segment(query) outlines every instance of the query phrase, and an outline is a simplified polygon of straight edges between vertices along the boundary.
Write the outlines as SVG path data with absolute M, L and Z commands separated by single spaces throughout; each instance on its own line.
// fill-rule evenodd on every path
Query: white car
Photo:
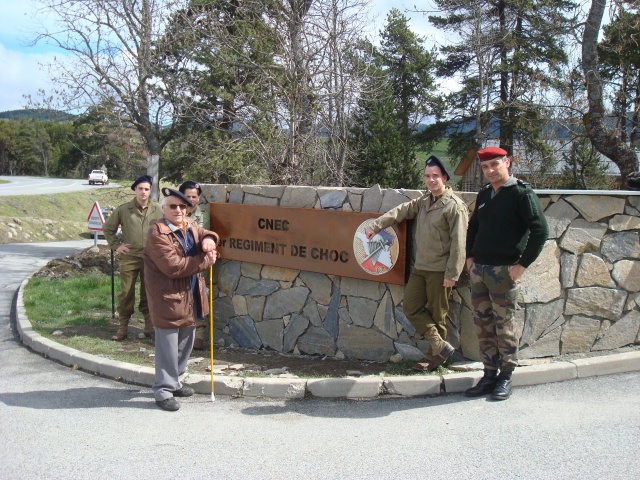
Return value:
M 91 185 L 99 183 L 103 185 L 107 185 L 109 182 L 107 174 L 102 170 L 92 170 L 88 177 L 89 184 Z

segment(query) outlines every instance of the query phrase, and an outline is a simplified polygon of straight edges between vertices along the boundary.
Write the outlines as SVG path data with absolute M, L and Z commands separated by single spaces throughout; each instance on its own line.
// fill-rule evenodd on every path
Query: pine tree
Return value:
M 438 71 L 444 76 L 459 77 L 463 87 L 448 98 L 449 110 L 448 114 L 453 126 L 457 126 L 460 133 L 475 130 L 476 146 L 481 148 L 489 138 L 498 139 L 500 146 L 511 154 L 516 143 L 525 135 L 531 138 L 531 124 L 546 122 L 539 116 L 543 90 L 557 85 L 557 66 L 567 61 L 565 38 L 574 26 L 573 15 L 575 4 L 565 0 L 497 0 L 434 0 L 444 15 L 428 17 L 433 25 L 456 36 L 458 41 L 441 48 L 444 56 Z
M 438 102 L 434 94 L 435 88 L 433 73 L 435 65 L 435 56 L 425 48 L 423 39 L 410 30 L 407 17 L 394 8 L 389 12 L 385 26 L 381 34 L 381 46 L 374 52 L 372 61 L 377 67 L 371 74 L 358 104 L 358 110 L 352 131 L 360 156 L 355 168 L 357 172 L 355 179 L 358 184 L 368 185 L 379 183 L 382 187 L 403 188 L 418 188 L 421 184 L 421 169 L 417 166 L 416 153 L 422 146 L 425 137 L 418 134 L 418 127 L 427 117 L 434 114 Z

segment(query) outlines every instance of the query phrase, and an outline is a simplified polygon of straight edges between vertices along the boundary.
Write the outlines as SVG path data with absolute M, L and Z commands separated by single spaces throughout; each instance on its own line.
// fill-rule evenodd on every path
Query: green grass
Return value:
M 119 205 L 134 197 L 129 187 L 117 187 L 68 193 L 33 195 L 27 197 L 23 196 L 12 196 L 0 197 L 0 216 L 13 217 L 33 217 L 50 219 L 56 221 L 60 220 L 85 221 L 94 202 L 98 201 L 102 207 Z
M 55 337 L 52 339 L 59 343 L 72 348 L 95 355 L 105 356 L 113 360 L 139 365 L 152 365 L 152 361 L 150 361 L 148 352 L 123 352 L 120 345 L 115 342 L 88 336 L 75 336 L 74 338 L 62 339 Z
M 129 363 L 150 365 L 153 363 L 149 356 L 153 351 L 152 343 L 145 352 L 140 351 L 137 345 L 125 352 L 122 344 L 109 340 L 114 328 L 111 322 L 111 277 L 107 275 L 95 275 L 78 275 L 63 279 L 53 279 L 33 277 L 26 286 L 24 293 L 24 303 L 27 314 L 34 330 L 44 336 L 69 347 L 91 354 L 105 356 L 112 359 Z M 57 330 L 64 331 L 64 336 L 51 335 Z M 119 282 L 116 282 L 116 294 L 120 291 Z M 139 284 L 137 294 L 139 299 Z
M 0 178 L 0 184 L 5 184 L 10 183 L 10 182 L 6 180 L 1 180 Z
M 24 294 L 24 302 L 30 321 L 39 333 L 50 335 L 54 330 L 74 325 L 85 325 L 89 327 L 109 327 L 108 313 L 110 313 L 111 287 L 110 277 L 105 275 L 91 275 L 87 276 L 74 276 L 66 279 L 54 280 L 43 278 L 32 278 L 28 284 Z

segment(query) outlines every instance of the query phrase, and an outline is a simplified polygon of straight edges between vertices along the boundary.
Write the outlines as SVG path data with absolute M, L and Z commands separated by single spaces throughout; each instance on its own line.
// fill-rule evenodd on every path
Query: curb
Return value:
M 479 371 L 433 376 L 384 377 L 380 376 L 310 379 L 292 378 L 235 377 L 219 375 L 214 375 L 214 390 L 215 394 L 236 397 L 283 399 L 302 399 L 306 397 L 364 399 L 383 397 L 409 397 L 460 393 L 473 386 L 483 374 Z M 46 357 L 53 359 L 65 365 L 117 380 L 149 387 L 153 385 L 155 373 L 153 368 L 134 365 L 93 355 L 59 344 L 35 332 L 27 317 L 23 301 L 23 291 L 30 278 L 26 278 L 20 285 L 16 299 L 16 328 L 23 344 Z M 517 368 L 513 375 L 513 386 L 530 386 L 601 375 L 640 371 L 640 351 L 622 353 L 576 360 L 521 367 Z M 192 387 L 199 394 L 211 394 L 211 380 L 209 375 L 187 374 L 183 379 L 183 383 Z

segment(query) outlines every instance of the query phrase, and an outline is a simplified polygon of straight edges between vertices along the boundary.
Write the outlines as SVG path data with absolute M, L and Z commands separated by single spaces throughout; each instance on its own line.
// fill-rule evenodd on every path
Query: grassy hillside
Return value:
M 16 110 L 0 112 L 0 119 L 15 120 L 19 120 L 24 119 L 29 120 L 52 121 L 66 122 L 67 121 L 73 121 L 75 116 L 62 111 L 46 109 L 24 109 L 22 110 Z
M 69 240 L 92 237 L 87 228 L 87 218 L 94 202 L 98 200 L 100 207 L 117 206 L 134 197 L 130 187 L 119 188 L 100 189 L 78 192 L 46 195 L 25 195 L 0 197 L 0 243 L 11 243 L 34 242 L 61 240 Z

